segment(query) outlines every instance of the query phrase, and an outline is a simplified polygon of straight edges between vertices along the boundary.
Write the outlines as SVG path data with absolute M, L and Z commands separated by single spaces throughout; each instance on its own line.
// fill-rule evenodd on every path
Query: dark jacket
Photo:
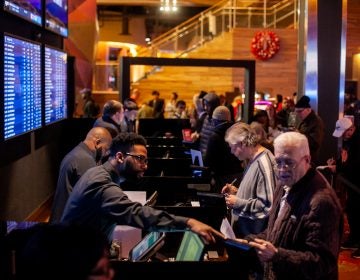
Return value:
M 246 238 L 251 238 L 258 237 L 270 241 L 274 246 L 278 248 L 278 252 L 271 261 L 264 264 L 264 279 L 289 279 L 293 280 L 314 279 L 338 279 L 338 268 L 337 263 L 342 232 L 342 210 L 338 199 L 334 191 L 320 173 L 314 169 L 310 169 L 305 176 L 298 181 L 291 189 L 286 199 L 283 220 L 275 226 L 275 223 L 281 199 L 284 193 L 283 187 L 278 187 L 275 194 L 274 205 L 270 212 L 268 228 L 261 234 L 254 236 L 249 236 Z
M 120 125 L 116 124 L 110 117 L 106 116 L 102 116 L 97 119 L 96 120 L 93 126 L 94 127 L 103 127 L 107 129 L 110 133 L 113 139 L 119 133 L 121 132 L 121 128 Z
M 355 185 L 360 193 L 360 176 L 359 172 L 360 160 L 360 129 L 356 129 L 356 130 L 350 139 L 343 141 L 343 149 L 347 151 L 348 157 L 346 161 L 342 162 L 341 158 L 337 160 L 337 172 L 341 174 L 345 178 Z
M 220 189 L 227 183 L 231 182 L 235 178 L 240 178 L 243 169 L 241 165 L 241 161 L 231 153 L 231 150 L 227 142 L 225 142 L 225 136 L 226 130 L 234 123 L 230 122 L 223 122 L 217 125 L 216 125 L 209 139 L 207 147 L 205 154 L 204 159 L 205 166 L 209 167 L 214 176 L 216 183 Z M 227 176 L 230 179 L 226 180 Z
M 312 162 L 316 164 L 317 165 L 318 163 L 319 151 L 323 141 L 324 135 L 324 126 L 323 122 L 319 116 L 312 110 L 310 114 L 298 125 L 297 129 L 300 133 L 304 134 L 307 138 L 308 139 L 311 157 Z
M 79 180 L 69 198 L 64 211 L 62 222 L 89 226 L 99 230 L 108 237 L 111 242 L 114 228 L 117 224 L 122 225 L 127 225 L 147 230 L 156 230 L 157 228 L 170 229 L 185 229 L 188 218 L 171 215 L 164 211 L 158 210 L 151 207 L 143 206 L 139 203 L 129 200 L 127 196 L 119 186 L 120 177 L 108 161 L 102 165 L 89 169 Z
M 153 100 L 149 101 L 149 107 L 150 105 L 153 109 L 153 117 L 156 118 L 164 118 L 164 99 L 159 98 L 159 99 L 156 100 L 156 102 Z
M 53 223 L 60 222 L 67 200 L 75 185 L 79 179 L 86 171 L 92 167 L 96 166 L 96 154 L 89 149 L 83 142 L 81 142 L 67 154 L 64 158 L 61 163 L 57 185 L 55 193 L 54 198 L 50 220 Z

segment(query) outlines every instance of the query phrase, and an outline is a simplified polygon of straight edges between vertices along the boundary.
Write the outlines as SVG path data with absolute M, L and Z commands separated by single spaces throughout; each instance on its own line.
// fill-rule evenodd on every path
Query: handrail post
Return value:
M 203 45 L 204 41 L 204 25 L 203 27 L 204 21 L 204 15 L 205 14 L 201 13 L 200 20 L 200 45 Z
M 175 32 L 174 48 L 175 53 L 179 52 L 178 51 L 178 43 L 179 35 L 178 37 L 179 32 L 178 27 L 176 27 Z
M 264 8 L 263 19 L 263 27 L 266 28 L 267 26 L 267 18 L 266 20 L 267 14 L 267 2 L 268 1 L 264 0 L 264 5 L 263 10 Z
M 274 28 L 276 28 L 277 24 L 277 11 L 275 6 L 274 13 L 274 21 L 273 19 L 274 23 Z
M 252 9 L 253 8 L 249 7 L 248 12 L 248 28 L 251 28 L 251 23 Z
M 237 27 L 236 26 L 236 22 L 237 6 L 237 0 L 233 0 L 232 13 L 233 11 L 233 28 Z
M 294 23 L 294 28 L 298 27 L 296 26 L 297 22 L 297 6 L 298 0 L 294 0 L 294 14 L 293 12 L 294 16 L 293 15 Z
M 226 22 L 225 19 L 225 9 L 222 9 L 221 15 L 222 27 L 222 33 L 225 32 L 226 28 L 225 27 Z

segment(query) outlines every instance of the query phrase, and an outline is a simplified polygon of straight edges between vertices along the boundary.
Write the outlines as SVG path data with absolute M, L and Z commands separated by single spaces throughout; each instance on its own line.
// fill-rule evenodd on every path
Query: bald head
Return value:
M 106 128 L 100 127 L 93 127 L 87 134 L 85 141 L 86 140 L 91 140 L 95 138 L 100 139 L 106 139 L 106 138 L 111 140 L 112 138 L 110 133 Z
M 84 143 L 88 146 L 90 150 L 94 151 L 97 149 L 102 149 L 104 153 L 108 151 L 110 147 L 112 141 L 112 137 L 110 133 L 106 128 L 100 127 L 93 127 L 88 133 L 84 141 Z

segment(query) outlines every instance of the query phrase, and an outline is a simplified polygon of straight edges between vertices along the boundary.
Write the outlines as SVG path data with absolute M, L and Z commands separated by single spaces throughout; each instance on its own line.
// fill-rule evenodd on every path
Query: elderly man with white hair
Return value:
M 264 265 L 264 279 L 338 279 L 338 271 L 337 262 L 342 231 L 342 210 L 338 199 L 334 191 L 323 176 L 310 165 L 311 160 L 308 142 L 306 136 L 297 132 L 286 132 L 277 137 L 274 142 L 277 178 L 279 183 L 275 193 L 273 206 L 271 210 L 267 229 L 262 233 L 245 237 L 248 243 L 255 248 L 258 258 Z

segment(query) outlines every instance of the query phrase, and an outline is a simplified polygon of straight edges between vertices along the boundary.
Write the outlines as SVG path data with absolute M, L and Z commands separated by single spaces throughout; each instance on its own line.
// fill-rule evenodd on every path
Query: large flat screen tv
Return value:
M 63 36 L 66 37 L 68 36 L 68 4 L 67 0 L 45 0 L 45 28 Z
M 44 63 L 45 67 L 44 69 L 45 91 L 45 124 L 48 124 L 67 118 L 67 53 L 61 50 L 57 49 L 47 46 L 45 46 L 44 55 Z
M 43 22 L 42 17 L 42 0 L 4 0 L 4 10 L 23 18 L 33 23 L 37 24 L 41 26 Z
M 41 100 L 41 44 L 10 35 L 4 34 L 4 62 L 3 66 L 4 80 L 4 107 L 4 140 L 8 139 L 35 129 L 41 127 L 42 123 Z

